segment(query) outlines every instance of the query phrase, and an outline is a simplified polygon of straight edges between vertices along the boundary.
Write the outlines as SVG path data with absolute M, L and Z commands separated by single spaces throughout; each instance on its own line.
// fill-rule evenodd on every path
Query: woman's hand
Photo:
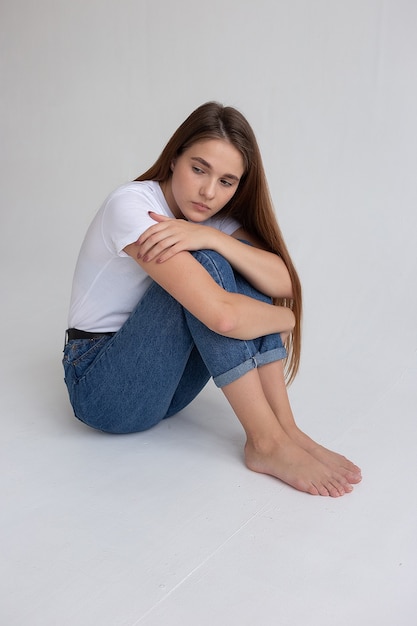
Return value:
M 135 244 L 139 249 L 136 257 L 144 262 L 155 260 L 159 263 L 164 262 L 179 252 L 184 251 L 192 251 L 206 249 L 212 247 L 211 243 L 216 235 L 217 231 L 210 227 L 185 221 L 187 220 L 171 218 L 153 212 L 149 212 L 150 217 L 158 223 L 148 228 L 139 238 Z
M 150 217 L 157 223 L 149 228 L 142 234 L 134 245 L 137 250 L 136 259 L 141 262 L 148 263 L 153 260 L 160 265 L 180 252 L 208 249 L 214 250 L 226 258 L 235 270 L 241 274 L 251 284 L 261 292 L 273 298 L 292 298 L 291 280 L 287 269 L 281 258 L 275 254 L 263 250 L 253 238 L 241 228 L 230 236 L 214 228 L 180 219 L 170 218 L 153 212 L 149 212 Z M 253 245 L 249 246 L 237 239 L 250 240 Z

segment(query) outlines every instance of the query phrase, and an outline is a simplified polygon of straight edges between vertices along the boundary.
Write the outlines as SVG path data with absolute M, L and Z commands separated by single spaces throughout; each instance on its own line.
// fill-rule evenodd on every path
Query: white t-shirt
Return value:
M 136 241 L 144 231 L 156 222 L 149 217 L 148 210 L 173 218 L 173 214 L 169 208 L 158 182 L 152 181 L 135 181 L 120 186 L 108 196 L 93 220 L 87 232 L 78 257 L 73 283 L 68 323 L 68 327 L 93 332 L 115 332 L 122 326 L 145 292 L 152 280 L 136 261 L 123 251 L 126 246 Z M 202 223 L 230 235 L 241 226 L 235 219 L 216 217 L 216 216 Z

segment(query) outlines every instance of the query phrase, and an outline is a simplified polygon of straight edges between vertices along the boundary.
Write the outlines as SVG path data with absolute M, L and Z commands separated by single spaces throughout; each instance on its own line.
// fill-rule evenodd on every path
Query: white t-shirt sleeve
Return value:
M 155 185 L 137 184 L 132 183 L 117 190 L 110 195 L 103 209 L 102 222 L 102 235 L 104 243 L 111 253 L 122 257 L 127 256 L 123 249 L 128 245 L 134 243 L 145 230 L 156 223 L 147 212 L 152 211 L 172 217 L 164 199 L 162 200 Z M 241 227 L 240 223 L 232 218 L 214 216 L 202 224 L 214 227 L 223 232 L 230 235 Z
M 121 256 L 127 256 L 123 249 L 128 245 L 134 243 L 145 230 L 156 223 L 148 214 L 148 211 L 153 211 L 160 212 L 160 207 L 157 206 L 151 194 L 147 193 L 140 189 L 136 190 L 129 188 L 112 194 L 108 201 L 103 213 L 102 226 L 103 230 L 102 233 L 105 244 L 112 253 Z

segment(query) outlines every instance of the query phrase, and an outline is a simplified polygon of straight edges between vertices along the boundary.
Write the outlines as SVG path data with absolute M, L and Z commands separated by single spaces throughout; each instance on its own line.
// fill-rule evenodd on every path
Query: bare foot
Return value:
M 361 471 L 359 467 L 354 464 L 345 457 L 318 444 L 317 443 L 315 448 L 310 449 L 309 453 L 315 458 L 331 468 L 335 469 L 341 473 L 351 484 L 358 484 L 362 479 Z
M 358 484 L 362 479 L 360 468 L 345 457 L 322 446 L 317 443 L 296 427 L 292 431 L 287 433 L 292 440 L 316 459 L 331 469 L 341 474 L 350 484 Z
M 352 487 L 349 481 L 337 471 L 325 465 L 295 443 L 288 436 L 283 436 L 278 443 L 269 441 L 265 444 L 256 446 L 248 440 L 245 447 L 245 459 L 248 468 L 254 471 L 271 475 L 299 490 L 314 495 L 337 497 L 341 496 L 352 491 Z

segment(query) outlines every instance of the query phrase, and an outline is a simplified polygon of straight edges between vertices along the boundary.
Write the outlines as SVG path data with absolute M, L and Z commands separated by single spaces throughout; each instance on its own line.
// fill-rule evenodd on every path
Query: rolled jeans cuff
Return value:
M 216 386 L 220 388 L 235 381 L 251 370 L 273 362 L 287 358 L 287 353 L 285 347 L 277 347 L 277 348 L 260 353 L 259 351 L 253 356 L 237 366 L 217 376 L 213 376 L 213 380 Z

